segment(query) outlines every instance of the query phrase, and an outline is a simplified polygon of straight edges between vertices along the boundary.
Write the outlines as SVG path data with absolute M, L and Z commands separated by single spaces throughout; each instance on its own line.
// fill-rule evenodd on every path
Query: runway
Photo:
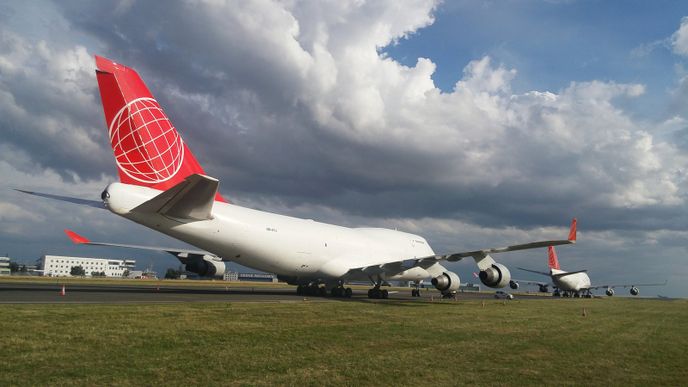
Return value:
M 355 290 L 351 299 L 326 297 L 310 297 L 298 296 L 293 288 L 257 286 L 253 287 L 250 283 L 243 285 L 231 284 L 226 287 L 210 286 L 147 285 L 101 284 L 65 284 L 65 296 L 61 296 L 62 285 L 55 283 L 0 283 L 0 304 L 66 304 L 77 303 L 110 304 L 202 302 L 296 302 L 305 300 L 324 302 L 341 302 L 354 301 L 377 302 L 404 301 L 425 302 L 438 299 L 437 292 L 425 292 L 421 298 L 411 297 L 410 290 L 391 291 L 388 300 L 369 300 L 365 289 Z M 458 293 L 458 299 L 494 299 L 490 293 Z M 541 298 L 543 297 L 524 296 L 530 298 Z

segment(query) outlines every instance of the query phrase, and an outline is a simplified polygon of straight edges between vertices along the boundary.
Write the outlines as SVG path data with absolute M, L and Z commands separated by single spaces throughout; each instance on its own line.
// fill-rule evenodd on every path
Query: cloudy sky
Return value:
M 159 272 L 177 264 L 170 256 L 71 246 L 61 229 L 72 228 L 95 240 L 154 245 L 180 245 L 175 241 L 103 211 L 22 196 L 11 187 L 95 198 L 108 183 L 117 179 L 97 90 L 93 54 L 99 54 L 137 69 L 209 174 L 220 179 L 222 195 L 241 205 L 351 226 L 383 226 L 422 234 L 439 254 L 565 236 L 571 217 L 579 218 L 579 244 L 558 249 L 564 269 L 587 268 L 594 283 L 669 282 L 668 287 L 640 289 L 646 295 L 688 296 L 688 211 L 688 98 L 688 4 L 676 1 L 402 1 L 184 1 L 167 3 L 128 1 L 0 2 L 0 253 L 28 262 L 46 253 L 138 258 L 140 267 L 152 262 Z M 534 278 L 514 267 L 547 268 L 544 250 L 497 256 L 521 278 Z M 471 261 L 449 265 L 466 281 L 475 267 Z

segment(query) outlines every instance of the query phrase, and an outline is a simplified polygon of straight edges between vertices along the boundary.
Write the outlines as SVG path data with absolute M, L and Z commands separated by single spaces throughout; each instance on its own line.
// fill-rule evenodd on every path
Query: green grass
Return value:
M 688 354 L 688 302 L 614 298 L 589 300 L 537 300 L 504 302 L 491 300 L 426 303 L 412 302 L 326 302 L 133 305 L 3 305 L 0 310 L 0 357 L 4 365 L 0 385 L 186 385 L 190 384 L 213 385 L 431 385 L 440 384 L 519 385 L 550 384 L 603 385 L 686 385 Z M 581 316 L 584 307 L 588 317 Z

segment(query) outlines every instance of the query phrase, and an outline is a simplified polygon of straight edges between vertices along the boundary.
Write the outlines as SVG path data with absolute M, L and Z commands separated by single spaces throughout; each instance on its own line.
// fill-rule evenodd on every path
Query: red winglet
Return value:
M 64 231 L 68 237 L 72 240 L 73 243 L 78 244 L 83 244 L 88 243 L 91 241 L 90 240 L 70 230 L 66 229 Z
M 575 218 L 573 218 L 571 225 L 569 236 L 568 235 L 568 240 L 574 242 L 576 241 L 577 233 L 577 219 Z

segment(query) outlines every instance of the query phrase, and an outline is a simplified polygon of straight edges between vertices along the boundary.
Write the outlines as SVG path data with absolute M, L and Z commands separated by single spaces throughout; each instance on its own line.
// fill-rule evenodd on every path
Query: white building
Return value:
M 43 271 L 43 275 L 55 277 L 65 276 L 69 277 L 72 267 L 81 266 L 84 270 L 87 276 L 91 276 L 92 271 L 99 273 L 104 272 L 106 277 L 123 277 L 126 271 L 131 271 L 135 268 L 136 260 L 131 260 L 109 259 L 101 258 L 79 257 L 44 255 L 41 259 L 40 266 Z
M 239 280 L 238 275 L 240 273 L 231 271 L 226 271 L 224 275 L 224 280 L 227 281 L 237 281 Z
M 271 282 L 275 283 L 278 282 L 277 276 L 273 274 L 269 273 L 242 273 L 230 271 L 226 271 L 224 275 L 224 281 L 233 281 L 256 282 Z
M 0 257 L 0 276 L 7 276 L 11 274 L 9 264 L 10 266 L 10 258 L 8 257 Z

